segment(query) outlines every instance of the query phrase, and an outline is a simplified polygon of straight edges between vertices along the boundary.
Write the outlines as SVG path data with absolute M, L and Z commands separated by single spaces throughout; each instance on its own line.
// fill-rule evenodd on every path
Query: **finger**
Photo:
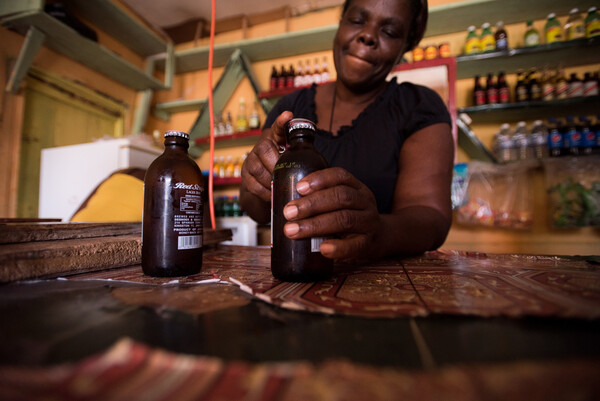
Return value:
M 273 168 L 279 157 L 278 147 L 277 146 L 272 139 L 262 139 L 254 147 L 246 159 L 242 167 L 242 180 L 246 179 L 248 175 L 252 176 L 266 188 L 270 188 L 270 184 L 272 177 Z
M 286 144 L 285 125 L 287 122 L 293 118 L 293 113 L 289 111 L 285 111 L 279 115 L 274 122 L 271 127 L 271 131 L 272 137 L 278 145 L 282 145 L 282 146 Z
M 262 200 L 266 202 L 270 202 L 271 195 L 270 192 L 270 182 L 268 186 L 263 185 L 263 183 L 259 182 L 256 178 L 248 173 L 244 174 L 242 171 L 242 184 L 247 191 L 257 196 Z
M 329 239 L 323 242 L 320 246 L 320 251 L 323 256 L 332 259 L 338 259 L 356 257 L 365 255 L 365 250 L 368 250 L 368 237 L 365 235 L 353 235 L 340 239 Z
M 356 210 L 369 209 L 373 204 L 370 194 L 366 194 L 354 188 L 344 185 L 340 185 L 333 187 L 324 189 L 301 197 L 288 203 L 284 208 L 283 213 L 287 220 L 294 220 L 306 218 L 311 216 L 345 209 Z
M 290 221 L 284 225 L 284 234 L 291 239 L 297 239 L 320 236 L 326 236 L 341 233 L 360 233 L 375 232 L 378 222 L 370 211 L 361 211 L 343 209 L 337 211 L 299 220 L 294 220 Z
M 339 167 L 333 167 L 311 173 L 298 182 L 296 188 L 299 194 L 304 195 L 326 188 L 335 186 L 336 185 L 346 185 L 352 188 L 359 189 L 365 185 L 346 170 Z

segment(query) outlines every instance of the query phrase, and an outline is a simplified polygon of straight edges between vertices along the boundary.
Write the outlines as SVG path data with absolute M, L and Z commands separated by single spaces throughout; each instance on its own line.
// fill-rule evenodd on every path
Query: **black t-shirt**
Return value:
M 425 127 L 438 123 L 450 123 L 450 118 L 446 106 L 437 93 L 428 88 L 410 83 L 397 84 L 394 78 L 387 86 L 385 90 L 352 121 L 352 126 L 341 126 L 337 137 L 322 128 L 325 126 L 317 121 L 315 102 L 316 85 L 301 89 L 283 97 L 270 111 L 264 126 L 268 128 L 283 111 L 292 111 L 295 118 L 306 118 L 318 124 L 315 146 L 328 162 L 331 167 L 343 167 L 368 187 L 375 195 L 379 213 L 391 213 L 394 190 L 398 173 L 398 160 L 401 148 L 406 138 Z M 427 149 L 423 149 L 423 157 L 431 157 Z

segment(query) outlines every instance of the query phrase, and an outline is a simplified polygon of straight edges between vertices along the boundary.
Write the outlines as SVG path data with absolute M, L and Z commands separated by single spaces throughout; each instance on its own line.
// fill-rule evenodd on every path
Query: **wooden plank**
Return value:
M 27 242 L 48 241 L 64 240 L 126 235 L 141 235 L 141 223 L 6 223 L 0 225 L 0 244 L 11 244 Z
M 22 81 L 30 67 L 39 49 L 43 44 L 45 39 L 45 35 L 35 27 L 31 26 L 28 31 L 18 57 L 6 86 L 6 92 L 15 93 L 17 92 Z
M 31 241 L 0 244 L 0 283 L 42 277 L 50 277 L 102 270 L 139 264 L 141 263 L 141 225 L 137 223 L 109 224 L 68 223 L 70 224 L 43 224 L 35 226 L 29 224 L 0 226 L 0 233 L 16 233 L 11 240 L 24 239 L 28 230 L 33 232 Z M 232 229 L 204 229 L 204 246 L 208 246 L 232 239 Z M 125 234 L 129 230 L 133 234 L 116 235 L 117 231 Z

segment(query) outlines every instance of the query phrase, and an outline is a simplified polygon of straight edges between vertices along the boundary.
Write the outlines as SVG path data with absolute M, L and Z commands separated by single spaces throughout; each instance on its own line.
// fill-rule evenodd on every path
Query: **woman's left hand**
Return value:
M 302 197 L 289 202 L 285 207 L 283 211 L 285 217 L 288 221 L 284 227 L 284 232 L 287 237 L 294 239 L 337 235 L 336 239 L 328 239 L 321 244 L 320 251 L 325 257 L 339 259 L 369 255 L 372 254 L 376 236 L 380 229 L 381 222 L 374 195 L 364 184 L 343 168 L 336 167 L 318 171 L 308 175 L 298 182 L 296 189 Z

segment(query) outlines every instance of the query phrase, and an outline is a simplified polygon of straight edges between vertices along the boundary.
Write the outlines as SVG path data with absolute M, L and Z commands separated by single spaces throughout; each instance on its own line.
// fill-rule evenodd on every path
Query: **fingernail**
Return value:
M 298 233 L 299 231 L 299 225 L 295 223 L 289 223 L 284 226 L 284 232 L 286 235 L 287 236 L 292 236 Z
M 288 205 L 290 206 L 286 206 L 283 210 L 283 213 L 286 219 L 290 220 L 291 219 L 295 218 L 298 214 L 298 209 L 297 207 L 293 205 Z
M 305 192 L 309 189 L 310 185 L 306 182 L 299 182 L 296 187 L 297 191 L 300 193 Z

